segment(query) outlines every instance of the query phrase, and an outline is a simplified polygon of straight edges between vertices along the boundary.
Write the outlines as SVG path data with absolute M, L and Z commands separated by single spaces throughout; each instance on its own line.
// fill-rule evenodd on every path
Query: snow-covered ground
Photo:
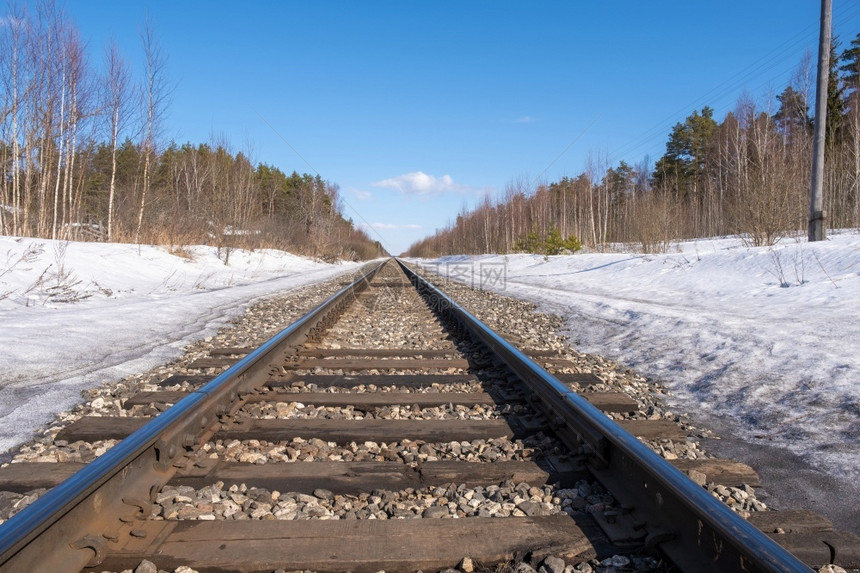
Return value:
M 724 437 L 771 453 L 778 462 L 788 451 L 839 482 L 822 484 L 818 490 L 855 522 L 860 480 L 860 232 L 840 232 L 821 243 L 787 240 L 772 248 L 750 248 L 737 238 L 693 241 L 674 246 L 668 254 L 582 254 L 553 257 L 523 255 L 507 256 L 452 257 L 422 263 L 475 284 L 537 302 L 542 309 L 564 317 L 573 343 L 581 349 L 617 359 L 668 385 L 677 408 L 717 427 Z M 173 255 L 164 248 L 0 237 L 0 454 L 30 437 L 33 431 L 80 400 L 80 391 L 178 358 L 184 346 L 215 331 L 255 298 L 323 280 L 356 268 L 354 264 L 329 265 L 277 251 L 232 252 L 227 266 L 212 247 L 189 247 Z M 796 488 L 807 488 L 806 470 L 790 463 L 783 474 L 797 479 Z
M 539 304 L 539 308 L 563 317 L 572 343 L 582 350 L 612 357 L 669 386 L 677 409 L 705 421 L 718 422 L 728 437 L 790 451 L 824 473 L 855 485 L 860 483 L 860 233 L 836 232 L 824 243 L 787 239 L 773 247 L 751 248 L 736 238 L 701 240 L 673 246 L 668 254 L 583 254 L 549 257 L 527 255 L 450 257 L 420 263 L 445 274 Z
M 0 444 L 0 454 L 28 439 L 36 429 L 81 400 L 80 390 L 163 364 L 181 355 L 183 346 L 214 333 L 253 299 L 327 279 L 356 268 L 356 263 L 327 264 L 275 250 L 232 251 L 227 265 L 214 247 L 187 247 L 172 254 L 166 248 L 120 244 L 62 242 L 28 238 L 0 237 Z

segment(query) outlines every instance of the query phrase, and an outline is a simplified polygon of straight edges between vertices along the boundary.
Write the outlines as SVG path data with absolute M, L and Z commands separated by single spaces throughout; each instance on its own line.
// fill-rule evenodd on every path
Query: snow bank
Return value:
M 664 382 L 671 390 L 678 409 L 703 418 L 716 417 L 745 439 L 787 448 L 827 473 L 856 481 L 860 476 L 860 234 L 854 232 L 834 233 L 827 242 L 786 241 L 773 247 L 750 248 L 737 238 L 691 241 L 675 246 L 672 253 L 655 255 L 625 254 L 583 254 L 549 257 L 527 255 L 450 257 L 420 263 L 512 296 L 536 302 L 542 310 L 563 316 L 573 344 L 582 350 L 612 357 Z
M 28 439 L 37 428 L 51 420 L 53 415 L 80 402 L 80 390 L 163 364 L 180 356 L 182 347 L 211 334 L 256 298 L 324 280 L 356 268 L 357 263 L 327 264 L 279 251 L 265 250 L 251 251 L 233 250 L 225 266 L 225 254 L 206 246 L 187 247 L 172 254 L 166 248 L 120 244 L 61 242 L 26 238 L 0 237 L 0 345 L 4 349 L 0 377 L 0 453 Z

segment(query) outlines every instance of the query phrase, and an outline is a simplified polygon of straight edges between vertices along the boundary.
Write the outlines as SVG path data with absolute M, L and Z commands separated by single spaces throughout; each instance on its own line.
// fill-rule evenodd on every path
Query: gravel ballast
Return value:
M 596 483 L 581 482 L 572 488 L 509 482 L 481 487 L 454 485 L 397 491 L 380 491 L 356 496 L 336 495 L 321 489 L 308 494 L 271 491 L 242 485 L 226 487 L 219 482 L 199 489 L 165 486 L 156 500 L 152 518 L 186 520 L 494 518 L 515 515 L 545 515 L 601 512 L 612 508 L 615 500 Z M 256 346 L 341 288 L 341 279 L 260 302 L 234 321 L 228 329 L 189 347 L 186 356 L 174 363 L 85 393 L 86 403 L 62 415 L 35 440 L 16 450 L 12 462 L 88 462 L 107 451 L 115 441 L 62 443 L 52 440 L 61 428 L 85 415 L 118 416 L 157 415 L 158 406 L 123 408 L 124 400 L 142 391 L 193 389 L 187 382 L 168 389 L 157 384 L 169 376 L 201 373 L 187 368 L 188 363 L 207 356 L 211 348 Z M 601 381 L 580 388 L 585 391 L 620 391 L 635 399 L 640 406 L 634 414 L 612 414 L 616 418 L 663 419 L 679 422 L 690 437 L 682 441 L 661 440 L 645 443 L 665 459 L 696 459 L 712 457 L 700 447 L 700 439 L 710 436 L 706 429 L 696 428 L 687 417 L 668 411 L 661 400 L 665 392 L 659 385 L 610 360 L 572 350 L 557 332 L 564 328 L 559 318 L 534 312 L 534 305 L 447 282 L 443 288 L 477 317 L 523 348 L 554 351 L 575 365 L 562 371 L 569 373 L 594 373 Z M 269 464 L 321 461 L 397 461 L 413 466 L 427 461 L 460 460 L 475 462 L 522 461 L 563 454 L 564 446 L 553 436 L 538 434 L 521 440 L 504 438 L 463 442 L 433 443 L 406 440 L 386 443 L 371 442 L 342 444 L 298 437 L 282 443 L 257 440 L 212 441 L 204 444 L 195 455 L 224 461 Z M 496 419 L 524 413 L 523 406 L 443 406 L 427 408 L 396 406 L 364 412 L 350 407 L 319 407 L 301 402 L 302 392 L 446 392 L 509 389 L 513 383 L 505 370 L 487 367 L 482 381 L 429 386 L 424 388 L 365 385 L 325 388 L 299 381 L 283 389 L 296 394 L 295 401 L 263 402 L 245 405 L 238 416 L 287 419 L 331 419 L 467 420 Z M 456 349 L 471 351 L 472 343 L 454 343 L 418 311 L 403 320 L 369 318 L 366 311 L 379 305 L 415 297 L 403 294 L 404 288 L 392 286 L 348 309 L 343 320 L 318 343 L 318 348 L 347 348 L 351 347 Z M 663 566 L 648 556 L 618 555 L 600 562 L 566 563 L 552 556 L 540 562 L 519 562 L 506 565 L 509 571 L 565 572 L 658 571 Z M 732 488 L 716 484 L 704 484 L 710 493 L 743 515 L 767 509 L 750 487 Z M 39 497 L 43 490 L 22 494 L 0 493 L 0 523 Z M 465 555 L 457 571 L 476 570 Z M 340 371 L 318 368 L 305 374 L 344 374 Z M 133 571 L 159 571 L 152 563 L 145 562 Z M 463 374 L 461 370 L 451 369 L 448 374 Z M 365 374 L 386 373 L 376 369 Z M 190 573 L 187 567 L 175 570 Z

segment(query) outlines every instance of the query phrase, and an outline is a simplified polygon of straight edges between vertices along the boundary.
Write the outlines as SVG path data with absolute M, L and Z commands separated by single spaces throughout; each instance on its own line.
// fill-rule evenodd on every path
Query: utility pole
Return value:
M 808 226 L 808 238 L 810 242 L 826 240 L 825 215 L 823 204 L 823 187 L 826 125 L 827 93 L 829 74 L 829 63 L 831 39 L 831 23 L 832 11 L 831 0 L 822 0 L 821 5 L 819 51 L 817 77 L 816 106 L 815 110 L 813 156 L 810 195 L 810 204 Z

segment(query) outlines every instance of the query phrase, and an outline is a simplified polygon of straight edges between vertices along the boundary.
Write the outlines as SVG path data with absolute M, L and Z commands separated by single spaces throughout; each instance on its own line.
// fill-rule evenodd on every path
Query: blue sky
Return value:
M 395 254 L 453 220 L 461 209 L 473 206 L 487 194 L 497 198 L 513 181 L 529 186 L 582 172 L 588 164 L 655 161 L 662 155 L 670 128 L 693 110 L 709 104 L 721 119 L 745 91 L 765 108 L 786 85 L 808 49 L 815 63 L 820 3 L 816 0 L 743 1 L 489 2 L 269 2 L 68 0 L 65 4 L 97 65 L 110 37 L 117 39 L 126 59 L 139 68 L 142 58 L 139 33 L 148 14 L 167 58 L 167 75 L 175 87 L 164 128 L 164 140 L 200 142 L 223 137 L 257 161 L 273 164 L 285 171 L 316 172 L 341 187 L 347 215 L 360 224 L 372 224 L 386 247 Z M 845 46 L 860 30 L 860 1 L 834 0 L 834 30 Z

